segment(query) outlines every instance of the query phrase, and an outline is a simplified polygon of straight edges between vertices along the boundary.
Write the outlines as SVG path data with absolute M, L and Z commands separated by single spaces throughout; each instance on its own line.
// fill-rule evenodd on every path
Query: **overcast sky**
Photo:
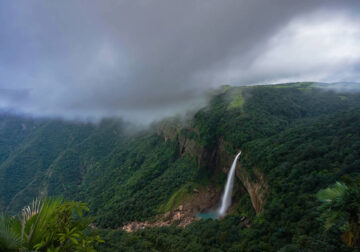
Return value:
M 202 101 L 206 90 L 223 84 L 240 85 L 255 83 L 273 83 L 293 81 L 360 81 L 360 1 L 284 0 L 180 0 L 145 0 L 141 1 L 83 0 L 57 0 L 46 1 L 0 0 L 0 108 L 37 116 L 58 116 L 70 119 L 98 119 L 103 117 L 118 116 L 128 119 L 147 122 L 180 112 L 197 105 Z

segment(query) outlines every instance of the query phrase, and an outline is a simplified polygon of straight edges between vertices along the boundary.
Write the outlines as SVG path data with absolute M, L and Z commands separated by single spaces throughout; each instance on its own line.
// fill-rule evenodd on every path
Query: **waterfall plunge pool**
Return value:
M 203 213 L 199 213 L 195 215 L 197 216 L 195 217 L 200 218 L 204 220 L 209 219 L 218 219 L 219 217 L 219 216 L 218 212 L 207 212 Z

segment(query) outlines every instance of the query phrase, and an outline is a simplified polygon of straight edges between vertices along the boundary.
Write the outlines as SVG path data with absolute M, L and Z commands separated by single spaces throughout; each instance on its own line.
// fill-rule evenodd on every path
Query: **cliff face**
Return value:
M 157 133 L 162 136 L 165 142 L 169 140 L 177 140 L 179 145 L 179 155 L 181 156 L 187 154 L 197 158 L 199 166 L 204 166 L 214 171 L 222 171 L 226 172 L 233 159 L 232 155 L 227 152 L 226 147 L 230 145 L 221 139 L 223 138 L 219 138 L 215 147 L 211 148 L 207 148 L 206 146 L 201 146 L 196 139 L 197 132 L 196 128 L 184 127 L 178 122 L 173 122 L 164 122 L 158 125 L 157 126 Z
M 238 177 L 239 178 L 249 194 L 253 206 L 257 214 L 261 213 L 263 210 L 263 206 L 265 199 L 266 196 L 269 190 L 269 187 L 265 179 L 265 178 L 264 174 L 257 169 L 255 168 L 253 169 L 254 179 L 252 179 L 247 171 L 242 167 L 240 162 L 236 171 L 237 178 Z
M 232 149 L 230 144 L 226 142 L 220 137 L 217 141 L 216 147 L 211 149 L 202 146 L 193 139 L 186 136 L 180 124 L 172 123 L 174 124 L 163 124 L 158 129 L 158 134 L 163 136 L 165 141 L 177 139 L 179 144 L 179 154 L 181 155 L 188 154 L 197 157 L 199 166 L 204 166 L 213 171 L 215 176 L 219 175 L 219 173 L 227 173 L 233 161 L 234 155 L 233 155 L 225 150 Z M 267 194 L 269 190 L 269 187 L 266 181 L 265 176 L 260 170 L 253 168 L 251 177 L 247 170 L 243 168 L 240 160 L 236 171 L 236 175 L 240 180 L 245 190 L 239 190 L 242 192 L 246 191 L 249 195 L 254 209 L 257 215 L 263 211 L 263 205 Z M 196 133 L 196 129 L 187 128 L 186 131 Z M 220 200 L 220 194 L 218 194 L 218 200 Z

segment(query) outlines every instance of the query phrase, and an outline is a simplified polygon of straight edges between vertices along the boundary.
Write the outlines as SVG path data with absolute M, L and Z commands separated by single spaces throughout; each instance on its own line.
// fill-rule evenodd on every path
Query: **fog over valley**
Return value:
M 340 82 L 355 82 L 359 80 L 360 42 L 359 1 L 339 1 L 313 0 L 298 1 L 276 0 L 270 2 L 265 0 L 221 1 L 154 1 L 96 1 L 92 0 L 62 1 L 9 1 L 0 1 L 0 109 L 34 116 L 57 117 L 69 119 L 96 120 L 106 117 L 120 117 L 133 121 L 146 123 L 202 106 L 206 103 L 209 90 L 225 84 L 234 85 L 281 83 L 299 81 Z

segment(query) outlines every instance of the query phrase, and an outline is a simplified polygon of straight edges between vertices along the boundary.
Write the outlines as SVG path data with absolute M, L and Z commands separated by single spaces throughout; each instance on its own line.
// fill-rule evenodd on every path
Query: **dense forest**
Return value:
M 224 86 L 214 91 L 207 106 L 196 112 L 190 119 L 170 118 L 154 123 L 146 129 L 131 130 L 131 125 L 120 120 L 108 119 L 96 124 L 45 119 L 33 119 L 4 113 L 0 118 L 0 210 L 12 215 L 17 213 L 37 197 L 61 196 L 65 199 L 86 202 L 91 210 L 88 214 L 93 227 L 105 242 L 97 245 L 99 251 L 352 251 L 360 245 L 360 200 L 359 176 L 360 162 L 360 94 L 349 89 L 345 92 L 331 89 L 331 84 L 307 83 L 236 87 Z M 200 197 L 213 193 L 208 207 L 217 207 L 227 170 L 239 149 L 243 152 L 237 168 L 233 204 L 228 215 L 220 220 L 197 220 L 183 228 L 177 220 L 166 226 L 146 228 L 131 232 L 125 232 L 120 228 L 127 223 L 145 221 L 154 222 L 169 212 L 174 212 L 181 204 L 194 215 L 205 210 L 197 205 Z

